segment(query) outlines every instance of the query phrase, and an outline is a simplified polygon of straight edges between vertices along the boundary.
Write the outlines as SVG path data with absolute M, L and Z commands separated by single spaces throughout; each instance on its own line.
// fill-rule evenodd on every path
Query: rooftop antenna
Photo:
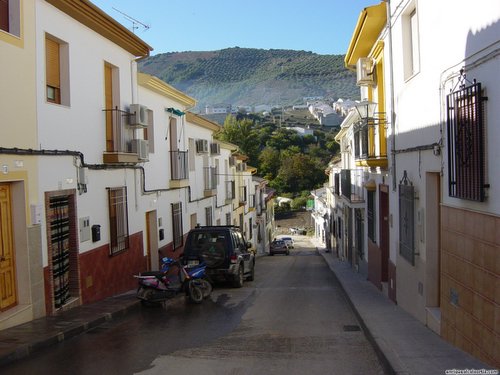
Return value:
M 145 24 L 132 17 L 117 9 L 113 7 L 112 8 L 112 9 L 123 15 L 126 19 L 132 23 L 132 32 L 135 33 L 135 30 L 139 29 L 139 27 L 142 27 L 144 30 L 145 31 L 149 29 L 150 27 L 150 25 Z

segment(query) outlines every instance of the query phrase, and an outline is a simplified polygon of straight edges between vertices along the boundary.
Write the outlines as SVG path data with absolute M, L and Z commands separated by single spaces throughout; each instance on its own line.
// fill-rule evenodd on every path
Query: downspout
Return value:
M 387 4 L 387 21 L 388 33 L 389 55 L 389 83 L 390 105 L 391 110 L 390 112 L 391 138 L 391 152 L 392 156 L 391 161 L 392 186 L 392 190 L 396 191 L 397 186 L 396 185 L 397 180 L 396 165 L 396 156 L 394 152 L 396 149 L 395 126 L 394 95 L 394 83 L 393 60 L 392 35 L 391 5 L 389 0 L 385 0 Z

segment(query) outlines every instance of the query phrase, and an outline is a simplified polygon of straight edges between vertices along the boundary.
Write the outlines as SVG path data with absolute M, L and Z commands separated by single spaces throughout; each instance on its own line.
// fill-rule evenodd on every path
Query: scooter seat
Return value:
M 160 271 L 145 271 L 140 273 L 140 276 L 154 276 L 158 278 L 160 278 L 164 276 L 164 273 Z

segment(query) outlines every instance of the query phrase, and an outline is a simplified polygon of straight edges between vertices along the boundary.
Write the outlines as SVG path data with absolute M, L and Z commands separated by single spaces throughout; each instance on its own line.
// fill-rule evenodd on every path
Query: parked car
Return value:
M 245 278 L 250 281 L 254 280 L 255 266 L 255 257 L 254 252 L 248 250 L 252 245 L 246 241 L 239 228 L 235 226 L 197 226 L 188 233 L 184 250 L 183 259 L 183 263 L 189 265 L 198 264 L 203 261 L 207 265 L 206 274 L 213 280 L 224 279 L 233 282 L 235 287 L 242 287 Z
M 294 248 L 294 241 L 292 237 L 281 237 L 280 239 L 284 241 L 285 241 L 285 242 L 288 246 L 290 248 Z
M 276 254 L 282 254 L 289 255 L 290 251 L 288 246 L 284 240 L 280 239 L 275 239 L 271 242 L 270 247 L 270 255 L 272 256 Z

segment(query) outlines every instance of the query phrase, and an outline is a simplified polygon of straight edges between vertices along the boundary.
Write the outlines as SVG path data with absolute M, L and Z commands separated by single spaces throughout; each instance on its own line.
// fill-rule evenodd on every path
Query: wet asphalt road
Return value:
M 103 324 L 95 329 L 37 353 L 8 367 L 2 368 L 2 374 L 80 374 L 84 375 L 105 374 L 168 374 L 232 374 L 236 375 L 249 374 L 384 374 L 375 353 L 362 332 L 356 319 L 342 293 L 341 288 L 323 259 L 305 239 L 298 236 L 295 248 L 290 256 L 278 255 L 258 258 L 255 281 L 246 283 L 240 290 L 223 284 L 217 285 L 211 297 L 200 305 L 187 304 L 182 296 L 170 302 L 166 308 L 143 308 L 120 319 Z

